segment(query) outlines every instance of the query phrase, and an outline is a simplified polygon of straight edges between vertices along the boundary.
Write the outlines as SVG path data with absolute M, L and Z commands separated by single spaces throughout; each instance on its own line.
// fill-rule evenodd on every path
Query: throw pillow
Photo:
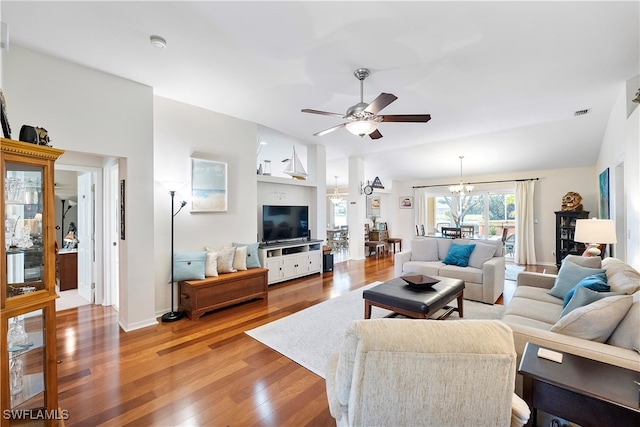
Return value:
M 258 253 L 259 244 L 258 242 L 250 244 L 236 243 L 232 243 L 232 246 L 237 247 L 242 247 L 247 246 L 246 265 L 247 269 L 254 268 L 260 268 L 261 266 Z
M 638 326 L 640 323 L 640 291 L 633 295 L 634 302 L 624 318 L 620 322 L 607 341 L 608 344 L 618 347 L 634 350 L 640 353 L 640 329 Z
M 436 239 L 430 238 L 425 238 L 423 239 L 413 239 L 411 243 L 411 261 L 439 261 L 438 252 L 438 248 Z
M 612 296 L 622 295 L 621 293 L 613 292 L 599 292 L 579 285 L 575 290 L 575 292 L 561 313 L 560 317 L 562 317 L 576 309 L 587 305 L 600 299 Z
M 207 251 L 207 254 L 205 268 L 205 277 L 218 277 L 217 264 L 217 252 L 213 251 Z
M 447 254 L 447 255 L 443 261 L 444 264 L 451 265 L 456 265 L 462 267 L 467 267 L 469 263 L 470 256 L 476 245 L 474 244 L 464 245 L 452 243 Z
M 617 326 L 620 321 L 624 318 L 632 304 L 633 297 L 628 295 L 614 296 L 596 301 L 588 305 L 576 309 L 560 319 L 551 327 L 550 331 L 598 342 L 604 343 L 609 337 Z
M 173 261 L 173 280 L 176 282 L 190 280 L 201 280 L 205 278 L 205 261 L 207 252 L 186 253 L 179 252 L 174 254 Z
M 229 248 L 213 249 L 205 246 L 205 250 L 215 252 L 217 256 L 217 273 L 230 273 L 238 271 L 233 268 L 233 263 L 235 252 L 235 248 Z
M 485 244 L 481 243 L 476 243 L 475 249 L 472 252 L 469 258 L 469 266 L 477 268 L 483 268 L 483 264 L 493 258 L 496 252 L 497 247 L 494 245 Z
M 605 272 L 605 270 L 601 269 L 590 268 L 584 267 L 572 262 L 563 262 L 553 286 L 548 293 L 553 296 L 564 300 L 566 293 L 570 291 L 579 281 L 588 276 Z
M 224 247 L 225 250 L 234 250 L 233 267 L 234 269 L 239 271 L 242 270 L 247 270 L 246 260 L 247 256 L 247 249 L 246 245 L 241 247 Z
M 567 262 L 571 262 L 579 265 L 583 267 L 594 268 L 604 268 L 600 257 L 589 257 L 578 255 L 568 255 L 562 260 L 562 264 Z
M 564 299 L 563 308 L 568 304 L 575 292 L 577 287 L 585 287 L 592 290 L 600 292 L 605 292 L 610 290 L 610 288 L 607 284 L 607 280 L 606 273 L 601 273 L 589 276 L 588 276 L 579 281 L 573 288 L 566 293 Z

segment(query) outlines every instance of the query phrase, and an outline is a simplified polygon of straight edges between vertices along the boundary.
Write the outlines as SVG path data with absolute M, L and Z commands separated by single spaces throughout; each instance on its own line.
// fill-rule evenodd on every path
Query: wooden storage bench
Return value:
M 244 271 L 222 274 L 216 277 L 208 277 L 203 280 L 193 280 L 179 282 L 179 309 L 186 312 L 188 319 L 196 320 L 205 313 L 213 310 L 257 298 L 267 299 L 267 278 L 268 268 L 252 268 Z

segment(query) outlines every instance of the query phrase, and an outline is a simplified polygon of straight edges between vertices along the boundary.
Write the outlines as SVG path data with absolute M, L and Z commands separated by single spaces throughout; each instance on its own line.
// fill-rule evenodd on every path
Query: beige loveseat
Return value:
M 459 279 L 465 282 L 464 298 L 482 302 L 492 304 L 498 299 L 504 290 L 505 264 L 502 241 L 498 240 L 479 240 L 424 237 L 412 239 L 410 251 L 396 253 L 394 261 L 395 277 L 413 273 Z M 461 244 L 472 244 L 476 245 L 469 259 L 469 265 L 465 267 L 443 264 L 452 243 Z
M 615 258 L 606 258 L 601 262 L 599 258 L 570 256 L 565 259 L 559 274 L 568 262 L 591 268 L 600 266 L 606 273 L 607 283 L 611 291 L 620 295 L 610 295 L 573 310 L 560 319 L 563 309 L 563 300 L 549 294 L 558 276 L 531 272 L 523 272 L 518 275 L 516 292 L 507 307 L 502 320 L 512 328 L 517 355 L 521 358 L 524 347 L 527 342 L 634 370 L 640 372 L 640 274 L 629 265 Z

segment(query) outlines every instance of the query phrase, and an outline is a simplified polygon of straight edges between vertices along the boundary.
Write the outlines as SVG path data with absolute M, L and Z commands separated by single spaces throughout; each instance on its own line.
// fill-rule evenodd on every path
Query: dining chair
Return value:
M 461 238 L 462 236 L 461 228 L 457 227 L 442 227 L 441 231 L 442 237 L 451 238 Z

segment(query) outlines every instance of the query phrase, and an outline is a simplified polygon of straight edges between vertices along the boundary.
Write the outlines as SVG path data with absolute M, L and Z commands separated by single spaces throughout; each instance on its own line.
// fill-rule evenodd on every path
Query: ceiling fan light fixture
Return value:
M 378 129 L 379 122 L 371 120 L 359 120 L 355 121 L 349 122 L 346 125 L 347 130 L 351 133 L 358 136 L 363 137 L 364 135 L 368 135 Z

